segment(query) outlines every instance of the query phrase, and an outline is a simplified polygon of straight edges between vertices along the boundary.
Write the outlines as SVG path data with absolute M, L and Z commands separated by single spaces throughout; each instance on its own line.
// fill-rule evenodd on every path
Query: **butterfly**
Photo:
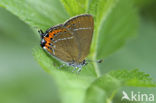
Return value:
M 65 23 L 54 26 L 48 29 L 45 33 L 41 30 L 39 30 L 39 31 L 41 38 L 40 46 L 50 55 L 53 57 L 54 57 L 60 61 L 63 62 L 68 65 L 74 67 L 74 70 L 78 68 L 78 72 L 81 71 L 82 67 L 83 66 L 87 64 L 85 59 L 89 53 L 90 48 L 93 34 L 94 28 L 94 20 L 92 15 L 87 14 L 83 14 L 74 17 L 66 21 Z

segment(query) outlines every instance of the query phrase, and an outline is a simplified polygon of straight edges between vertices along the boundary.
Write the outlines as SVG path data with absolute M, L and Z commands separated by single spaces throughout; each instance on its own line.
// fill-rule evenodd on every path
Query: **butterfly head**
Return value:
M 44 34 L 42 30 L 41 29 L 37 31 L 39 32 L 41 39 L 40 46 L 43 48 L 45 46 L 46 42 L 44 39 L 45 34 Z
M 45 34 L 44 34 L 42 30 L 40 29 L 41 30 L 38 30 L 39 35 L 40 34 L 41 39 L 43 39 Z

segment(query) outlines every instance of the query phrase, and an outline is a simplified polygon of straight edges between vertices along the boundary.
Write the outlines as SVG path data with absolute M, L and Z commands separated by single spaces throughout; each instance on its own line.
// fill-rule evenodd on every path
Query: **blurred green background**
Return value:
M 15 16 L 10 13 L 3 8 L 0 8 L 0 103 L 59 103 L 60 101 L 57 86 L 53 78 L 44 71 L 34 59 L 32 55 L 32 48 L 39 45 L 39 40 L 30 27 Z M 156 2 L 141 2 L 141 0 L 136 1 L 136 6 L 139 8 L 140 24 L 137 36 L 128 41 L 124 47 L 119 50 L 114 54 L 113 54 L 108 58 L 100 65 L 107 69 L 101 69 L 102 73 L 105 73 L 111 70 L 116 69 L 131 69 L 138 68 L 143 71 L 150 74 L 152 78 L 156 81 L 156 54 L 155 56 L 156 50 L 156 6 Z M 139 90 L 147 91 L 147 92 L 156 94 L 156 88 L 139 88 Z M 137 90 L 138 88 L 133 87 L 129 89 Z M 116 102 L 118 99 L 116 96 Z M 128 89 L 130 88 L 125 88 Z

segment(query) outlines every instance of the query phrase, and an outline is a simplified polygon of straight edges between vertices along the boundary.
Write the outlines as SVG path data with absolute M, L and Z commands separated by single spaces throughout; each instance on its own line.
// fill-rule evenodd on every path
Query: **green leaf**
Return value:
M 26 23 L 27 23 L 31 26 L 39 29 L 43 29 L 45 30 L 52 26 L 53 25 L 57 25 L 55 24 L 62 23 L 66 18 L 67 20 L 68 16 L 67 14 L 58 0 L 26 0 L 0 0 L 0 4 L 3 8 L 4 7 L 12 13 L 17 16 Z
M 138 24 L 138 20 L 135 8 L 133 8 L 133 5 L 131 1 L 127 0 L 120 0 L 115 3 L 117 4 L 112 5 L 108 12 L 107 12 L 100 22 L 100 24 L 97 29 L 98 30 L 96 46 L 97 50 L 96 54 L 97 58 L 101 58 L 101 57 L 105 58 L 109 55 L 111 54 L 118 49 L 124 44 L 127 39 L 128 38 L 134 36 L 134 34 L 136 34 Z
M 109 103 L 113 100 L 112 99 L 119 88 L 120 86 L 120 81 L 119 81 L 115 78 L 112 76 L 108 74 L 106 74 L 104 75 L 93 82 L 88 88 L 86 92 L 86 94 L 85 98 L 84 103 Z
M 25 0 L 27 1 L 19 0 L 0 0 L 0 5 L 1 5 L 18 17 L 26 23 L 28 23 L 31 27 L 35 27 L 46 30 L 48 28 L 56 24 L 62 23 L 68 18 L 69 18 L 68 14 L 71 16 L 77 15 L 83 13 L 88 13 L 94 16 L 95 25 L 93 41 L 92 44 L 89 57 L 95 60 L 98 58 L 104 58 L 114 52 L 123 45 L 127 38 L 132 36 L 136 32 L 137 26 L 137 17 L 135 9 L 132 5 L 132 1 L 130 0 L 78 0 L 61 0 L 61 3 L 57 0 Z M 35 58 L 42 67 L 46 71 L 55 79 L 58 84 L 60 91 L 60 95 L 63 103 L 83 103 L 84 101 L 89 102 L 87 101 L 92 101 L 92 97 L 96 95 L 93 94 L 96 93 L 99 98 L 98 100 L 100 103 L 104 101 L 108 101 L 112 96 L 119 86 L 120 81 L 114 78 L 109 75 L 107 75 L 100 77 L 99 66 L 95 63 L 90 63 L 84 67 L 80 74 L 70 72 L 74 68 L 65 66 L 59 69 L 57 68 L 62 64 L 50 56 L 41 49 L 37 47 L 33 49 L 33 54 Z M 61 4 L 62 3 L 65 7 L 65 11 Z M 102 97 L 106 97 L 103 100 Z M 104 90 L 104 92 L 100 90 Z M 102 92 L 99 94 L 97 93 Z
M 141 72 L 137 69 L 135 69 L 130 71 L 126 70 L 119 70 L 110 72 L 109 74 L 120 81 L 121 82 L 123 86 L 128 86 L 143 87 L 156 87 L 156 83 L 151 80 L 153 79 L 149 76 L 150 75 L 143 72 Z
M 153 82 L 149 75 L 143 72 L 141 72 L 137 69 L 135 69 L 130 71 L 126 70 L 118 70 L 107 73 L 94 81 L 88 88 L 86 92 L 86 94 L 85 98 L 84 103 L 110 103 L 112 100 L 118 89 L 119 89 L 124 86 L 129 86 L 146 87 L 156 87 L 156 83 Z
M 88 0 L 61 0 L 61 2 L 65 5 L 63 6 L 67 9 L 66 10 L 70 16 L 73 16 L 87 12 L 86 11 L 87 6 L 88 2 L 87 4 Z

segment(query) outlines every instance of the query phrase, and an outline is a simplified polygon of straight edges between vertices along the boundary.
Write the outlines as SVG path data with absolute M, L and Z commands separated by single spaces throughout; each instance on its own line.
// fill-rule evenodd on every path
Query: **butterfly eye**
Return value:
M 40 47 L 44 47 L 46 43 L 46 42 L 43 38 L 40 45 L 42 46 Z

